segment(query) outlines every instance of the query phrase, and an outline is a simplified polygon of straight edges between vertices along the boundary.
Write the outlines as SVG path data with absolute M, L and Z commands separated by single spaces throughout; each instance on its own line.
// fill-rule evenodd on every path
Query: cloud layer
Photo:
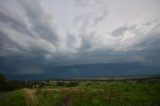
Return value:
M 159 3 L 157 0 L 153 0 L 151 7 L 156 7 L 149 11 L 151 12 L 145 14 L 146 9 L 143 14 L 147 16 L 137 16 L 137 12 L 135 9 L 135 13 L 131 7 L 129 12 L 127 9 L 125 15 L 129 16 L 122 19 L 123 12 L 119 14 L 119 8 L 124 9 L 124 8 L 128 9 L 127 5 L 132 5 L 126 2 L 122 1 L 127 4 L 121 3 L 118 5 L 111 1 L 106 2 L 105 0 L 87 0 L 69 0 L 68 2 L 71 7 L 74 11 L 73 16 L 69 16 L 72 20 L 72 27 L 65 27 L 61 26 L 56 22 L 53 21 L 58 17 L 48 11 L 41 1 L 36 0 L 32 1 L 20 0 L 1 0 L 0 3 L 0 64 L 1 62 L 0 72 L 11 74 L 41 74 L 45 73 L 49 70 L 53 70 L 50 67 L 62 66 L 67 65 L 85 64 L 118 63 L 137 63 L 142 64 L 148 66 L 159 66 L 160 60 L 159 56 L 160 52 L 160 20 L 157 16 L 160 16 L 160 14 L 154 10 L 160 10 L 160 8 L 155 5 Z M 62 9 L 67 5 L 69 4 L 62 4 Z M 148 6 L 148 3 L 144 1 L 144 5 Z M 114 19 L 117 15 L 119 19 Z M 136 1 L 133 5 L 136 6 Z M 133 14 L 129 15 L 131 11 Z M 48 6 L 50 1 L 45 1 L 48 2 Z M 116 16 L 113 15 L 117 12 Z M 157 13 L 156 15 L 152 13 Z M 132 19 L 134 21 L 129 21 Z M 138 17 L 133 18 L 134 16 Z

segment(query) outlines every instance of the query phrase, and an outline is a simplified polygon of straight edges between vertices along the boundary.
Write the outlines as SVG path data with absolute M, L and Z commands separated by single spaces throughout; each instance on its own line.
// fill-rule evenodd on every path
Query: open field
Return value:
M 128 79 L 122 80 L 118 79 L 116 80 L 83 80 L 67 81 L 61 80 L 57 81 L 53 80 L 50 80 L 43 84 L 43 86 L 35 85 L 34 88 L 25 88 L 17 90 L 10 92 L 5 96 L 0 97 L 0 106 L 160 106 L 160 79 Z

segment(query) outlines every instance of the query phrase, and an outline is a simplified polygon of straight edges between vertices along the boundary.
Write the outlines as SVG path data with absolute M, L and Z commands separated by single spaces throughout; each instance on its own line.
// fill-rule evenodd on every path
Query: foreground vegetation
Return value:
M 13 91 L 8 93 L 6 96 L 0 97 L 0 106 L 160 106 L 160 79 L 155 78 L 157 79 L 139 79 L 109 80 L 85 80 L 67 81 L 61 80 L 57 81 L 53 80 L 50 80 L 46 82 L 43 82 L 43 86 L 41 86 L 37 85 L 31 88 L 25 88 Z

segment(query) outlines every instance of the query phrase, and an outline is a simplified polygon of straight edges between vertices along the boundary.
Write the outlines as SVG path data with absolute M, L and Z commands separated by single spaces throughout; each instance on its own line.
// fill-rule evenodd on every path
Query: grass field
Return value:
M 18 90 L 13 91 L 7 94 L 7 95 L 0 98 L 0 106 L 160 106 L 160 80 L 158 79 L 150 79 L 141 81 L 137 80 L 126 80 L 120 81 L 122 80 L 110 81 L 94 81 L 86 80 L 78 81 L 78 85 L 73 87 L 55 85 L 56 81 L 49 81 L 49 84 L 42 87 L 32 88 L 26 88 Z M 63 81 L 63 83 L 70 83 L 70 81 Z

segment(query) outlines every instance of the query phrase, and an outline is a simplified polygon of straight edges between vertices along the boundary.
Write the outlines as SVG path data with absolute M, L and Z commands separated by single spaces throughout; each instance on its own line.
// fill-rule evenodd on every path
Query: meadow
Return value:
M 34 85 L 31 87 L 22 88 L 17 90 L 7 92 L 7 94 L 3 96 L 0 97 L 0 106 L 160 106 L 160 79 L 158 78 L 150 78 L 146 79 L 124 79 L 96 80 L 98 79 L 93 80 L 89 79 L 85 80 L 55 80 L 41 81 L 40 85 Z

